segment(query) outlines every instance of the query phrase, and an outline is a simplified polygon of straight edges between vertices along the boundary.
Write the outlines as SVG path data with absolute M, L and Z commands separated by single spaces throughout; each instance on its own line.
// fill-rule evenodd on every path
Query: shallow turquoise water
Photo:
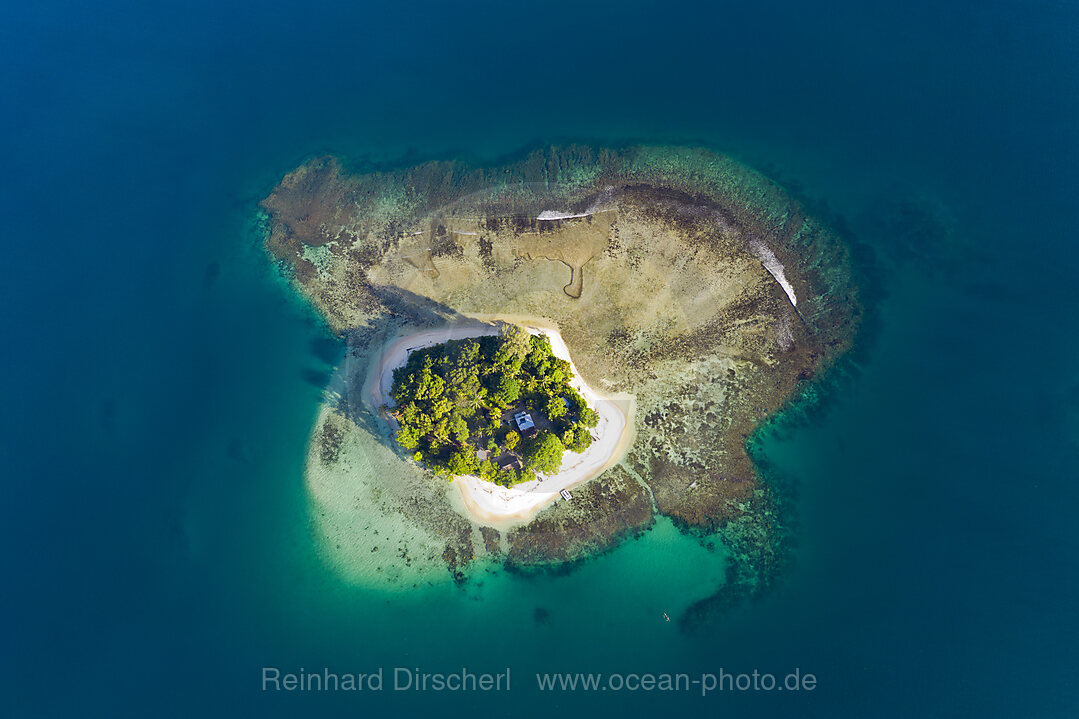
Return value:
M 517 9 L 488 3 L 444 7 L 142 5 L 38 3 L 15 11 L 0 32 L 6 187 L 2 444 L 5 484 L 3 707 L 8 716 L 375 713 L 394 707 L 452 715 L 479 710 L 522 714 L 684 711 L 787 716 L 1067 716 L 1075 710 L 1076 534 L 1071 519 L 1079 422 L 1071 211 L 1077 191 L 1075 10 L 1065 5 L 832 6 L 828 13 L 784 3 L 675 9 L 650 3 Z M 764 441 L 764 452 L 795 499 L 796 537 L 791 573 L 766 599 L 734 609 L 710 627 L 685 635 L 656 616 L 717 580 L 723 562 L 664 527 L 562 577 L 484 576 L 466 590 L 443 589 L 397 598 L 358 592 L 325 569 L 313 547 L 301 474 L 305 441 L 338 347 L 268 268 L 249 231 L 254 205 L 279 176 L 311 153 L 332 150 L 380 162 L 453 155 L 489 159 L 550 138 L 703 142 L 770 172 L 828 213 L 873 257 L 866 275 L 875 314 L 843 380 L 805 420 Z M 263 694 L 257 680 L 263 666 L 515 669 L 513 696 L 392 693 L 358 696 Z M 719 671 L 813 671 L 820 685 L 812 694 L 539 694 L 529 677 L 537 671 Z

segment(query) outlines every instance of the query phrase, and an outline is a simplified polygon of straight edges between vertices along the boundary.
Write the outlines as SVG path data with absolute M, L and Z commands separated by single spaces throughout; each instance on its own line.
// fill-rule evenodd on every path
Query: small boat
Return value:
M 664 612 L 663 615 L 664 619 L 668 622 L 672 621 L 670 619 L 670 618 L 666 612 Z

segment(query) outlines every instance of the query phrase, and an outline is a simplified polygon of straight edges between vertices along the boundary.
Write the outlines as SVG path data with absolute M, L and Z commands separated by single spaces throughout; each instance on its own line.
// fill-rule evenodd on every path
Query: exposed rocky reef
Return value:
M 425 546 L 444 546 L 443 557 L 457 576 L 478 556 L 520 566 L 564 562 L 607 549 L 650 526 L 656 511 L 703 535 L 719 531 L 745 560 L 733 570 L 739 583 L 771 564 L 783 529 L 781 516 L 746 450 L 747 436 L 848 348 L 861 315 L 846 248 L 838 238 L 770 180 L 726 157 L 696 148 L 641 147 L 614 150 L 571 146 L 543 148 L 496 167 L 482 168 L 447 160 L 387 171 L 351 171 L 333 156 L 313 159 L 287 175 L 262 204 L 269 217 L 266 247 L 298 289 L 349 342 L 349 355 L 328 411 L 312 434 L 312 465 L 326 470 L 349 460 L 343 429 L 379 440 L 365 445 L 362 468 L 348 464 L 351 479 L 377 488 L 383 509 L 423 528 Z M 574 492 L 574 500 L 549 506 L 528 524 L 507 531 L 475 526 L 454 509 L 445 488 L 400 457 L 358 392 L 370 360 L 386 338 L 401 330 L 450 323 L 466 315 L 539 317 L 557 324 L 585 381 L 598 390 L 631 393 L 636 397 L 636 440 L 622 462 Z M 376 511 L 357 502 L 357 512 Z
M 537 516 L 535 520 L 509 532 L 507 537 L 509 548 L 507 562 L 512 566 L 521 567 L 574 561 L 582 556 L 606 551 L 628 537 L 633 536 L 650 527 L 654 521 L 654 509 L 648 490 L 625 469 L 616 465 L 596 479 L 574 490 L 572 502 L 560 501 Z

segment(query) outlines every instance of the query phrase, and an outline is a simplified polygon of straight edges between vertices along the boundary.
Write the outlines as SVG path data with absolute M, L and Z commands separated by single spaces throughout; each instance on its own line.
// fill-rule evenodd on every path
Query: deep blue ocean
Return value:
M 610 3 L 115 3 L 43 2 L 8 5 L 0 29 L 3 261 L 0 395 L 1 557 L 0 715 L 109 717 L 470 715 L 527 716 L 708 712 L 707 716 L 874 717 L 1069 717 L 1079 715 L 1079 371 L 1076 210 L 1079 197 L 1079 5 L 1063 2 Z M 698 143 L 735 156 L 776 178 L 830 219 L 858 249 L 871 316 L 853 354 L 812 411 L 764 439 L 764 453 L 792 497 L 797 526 L 792 569 L 773 592 L 690 634 L 641 622 L 633 595 L 611 599 L 612 568 L 667 561 L 656 538 L 596 560 L 557 586 L 568 606 L 610 601 L 608 612 L 484 630 L 494 616 L 531 611 L 555 578 L 508 579 L 482 601 L 452 596 L 440 602 L 374 599 L 341 583 L 315 556 L 304 503 L 303 464 L 307 436 L 340 348 L 269 266 L 251 224 L 256 204 L 283 174 L 312 154 L 331 151 L 376 164 L 461 155 L 481 163 L 544 141 Z M 429 671 L 514 669 L 511 694 L 393 692 L 322 695 L 260 691 L 261 666 L 294 667 L 421 666 Z M 818 677 L 812 692 L 540 693 L 534 672 L 786 672 L 796 667 Z

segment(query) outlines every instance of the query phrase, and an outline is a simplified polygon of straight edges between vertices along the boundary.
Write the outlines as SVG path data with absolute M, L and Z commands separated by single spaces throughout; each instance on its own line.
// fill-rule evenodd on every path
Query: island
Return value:
M 394 370 L 391 396 L 395 404 L 392 414 L 397 423 L 396 440 L 404 448 L 415 453 L 413 459 L 452 479 L 462 475 L 478 475 L 481 479 L 506 487 L 537 480 L 537 472 L 550 476 L 559 470 L 565 450 L 582 453 L 594 442 L 591 431 L 598 423 L 598 414 L 569 383 L 573 377 L 569 362 L 555 357 L 549 339 L 541 334 L 531 335 L 517 325 L 508 325 L 501 335 L 457 340 L 411 352 L 407 364 Z
M 570 355 L 557 330 L 495 321 L 412 334 L 399 339 L 384 353 L 378 382 L 370 388 L 370 401 L 393 429 L 397 443 L 412 455 L 413 460 L 456 484 L 471 515 L 492 525 L 505 526 L 530 516 L 550 502 L 571 497 L 569 490 L 599 474 L 620 459 L 632 437 L 632 397 L 604 396 L 578 378 Z
M 721 553 L 726 581 L 694 614 L 767 590 L 783 574 L 790 552 L 793 521 L 786 484 L 772 480 L 755 444 L 761 431 L 810 402 L 853 344 L 863 313 L 850 249 L 839 233 L 781 185 L 730 157 L 694 147 L 546 145 L 489 164 L 453 159 L 386 166 L 319 155 L 283 177 L 261 203 L 261 242 L 284 278 L 342 340 L 342 357 L 311 430 L 305 480 L 312 528 L 320 554 L 346 581 L 390 591 L 453 579 L 461 583 L 495 565 L 523 571 L 581 561 L 649 531 L 660 516 Z M 530 337 L 519 371 L 511 371 L 526 348 L 518 331 L 513 351 L 498 342 L 507 325 L 523 327 Z M 426 396 L 437 376 L 451 408 Z M 559 447 L 569 447 L 553 472 Z

